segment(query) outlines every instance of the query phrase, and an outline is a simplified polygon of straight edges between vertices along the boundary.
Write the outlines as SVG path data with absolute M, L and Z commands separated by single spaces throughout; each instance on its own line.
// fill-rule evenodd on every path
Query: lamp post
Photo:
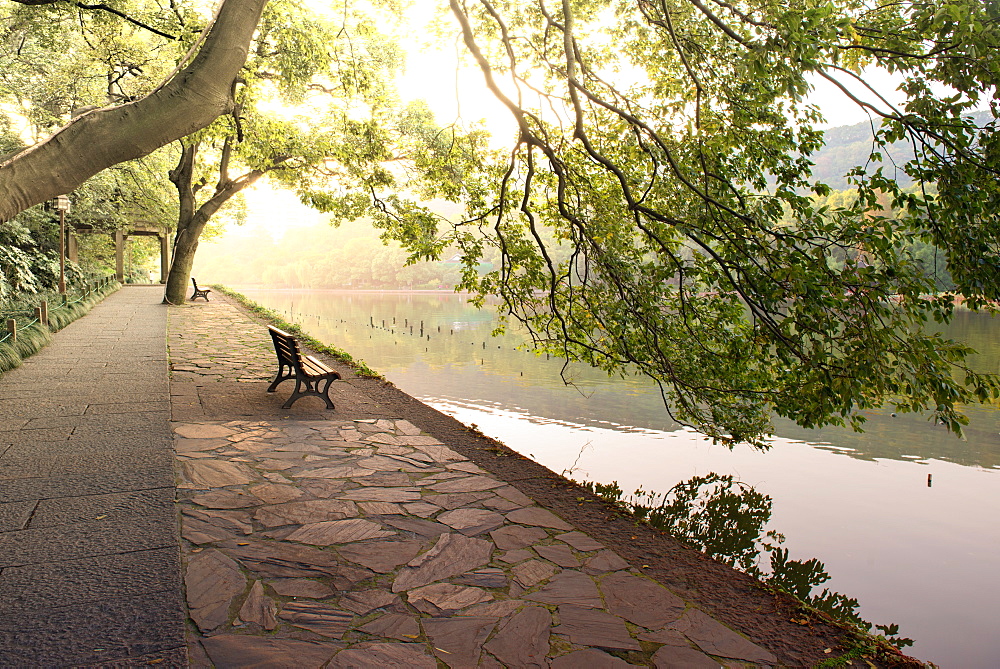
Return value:
M 59 211 L 60 217 L 60 263 L 59 294 L 66 294 L 65 275 L 66 237 L 65 220 L 65 215 L 70 209 L 70 199 L 65 195 L 56 196 L 55 203 L 55 208 Z

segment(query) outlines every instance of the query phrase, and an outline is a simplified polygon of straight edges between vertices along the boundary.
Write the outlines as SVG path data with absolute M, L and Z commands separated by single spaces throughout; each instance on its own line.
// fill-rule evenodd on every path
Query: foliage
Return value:
M 255 48 L 235 93 L 233 114 L 185 142 L 175 181 L 182 183 L 179 221 L 192 221 L 183 199 L 206 174 L 193 164 L 201 145 L 211 138 L 219 160 L 214 191 L 189 236 L 181 229 L 169 295 L 182 291 L 202 226 L 224 201 L 267 171 L 278 174 L 309 203 L 349 220 L 371 206 L 380 225 L 416 258 L 438 258 L 447 249 L 460 248 L 465 266 L 463 287 L 502 298 L 506 315 L 528 327 L 538 347 L 616 374 L 644 374 L 659 384 L 671 415 L 725 444 L 745 441 L 764 448 L 772 412 L 808 427 L 864 423 L 860 411 L 890 402 L 899 411 L 930 411 L 956 433 L 966 421 L 961 404 L 1000 397 L 997 379 L 968 369 L 969 348 L 924 329 L 952 317 L 952 299 L 924 299 L 935 286 L 906 246 L 914 238 L 941 250 L 954 285 L 972 309 L 988 308 L 999 298 L 997 81 L 1000 77 L 1000 10 L 995 0 L 871 4 L 849 0 L 804 3 L 592 0 L 586 3 L 449 1 L 464 43 L 492 92 L 513 114 L 519 133 L 509 153 L 492 155 L 481 132 L 436 127 L 419 107 L 391 114 L 395 103 L 382 87 L 396 58 L 369 20 L 349 10 L 332 33 L 289 0 L 279 0 L 261 21 Z M 181 54 L 204 21 L 184 4 L 126 3 L 140 23 L 61 3 L 3 8 L 6 54 L 27 33 L 26 53 L 56 51 L 81 19 L 91 42 L 114 44 L 114 57 L 56 58 L 3 87 L 17 103 L 32 75 L 42 78 L 40 103 L 25 110 L 39 129 L 66 118 L 84 87 L 105 87 L 105 97 L 128 101 L 160 78 L 159 53 Z M 871 151 L 845 178 L 859 195 L 849 204 L 819 208 L 806 193 L 828 195 L 831 187 L 812 178 L 812 158 L 823 142 L 820 111 L 803 102 L 812 78 L 827 79 L 872 115 Z M 265 114 L 257 102 L 267 89 L 304 103 L 332 91 L 335 112 L 295 119 Z M 863 82 L 866 66 L 898 75 L 906 102 L 895 106 Z M 447 225 L 416 200 L 442 196 L 467 203 L 469 217 Z M 491 251 L 501 258 L 495 271 L 481 277 L 477 268 Z M 317 134 L 299 133 L 313 119 L 336 122 Z M 248 171 L 228 173 L 235 155 Z M 990 111 L 983 123 L 971 115 L 985 105 Z M 908 193 L 899 174 L 918 186 Z
M 0 132 L 0 154 L 23 148 L 25 142 L 35 142 L 79 114 L 99 106 L 129 101 L 149 91 L 164 75 L 175 59 L 170 55 L 178 47 L 148 31 L 108 13 L 60 4 L 34 8 L 7 5 L 0 9 L 0 128 L 8 132 Z M 72 207 L 66 216 L 67 228 L 109 233 L 139 223 L 167 228 L 177 214 L 171 191 L 157 173 L 163 173 L 162 161 L 170 155 L 168 151 L 112 167 L 81 184 L 70 195 Z M 50 253 L 58 250 L 58 230 L 56 214 L 38 205 L 19 214 L 14 221 L 0 226 L 29 227 L 40 249 Z M 84 253 L 84 265 L 91 269 L 114 267 L 114 260 L 85 254 L 92 245 L 102 250 L 89 235 L 78 234 Z M 149 26 L 164 24 L 148 4 L 136 3 L 127 9 Z M 41 288 L 26 285 L 17 290 L 29 293 Z M 71 280 L 77 277 L 77 269 L 70 265 Z M 41 283 L 48 281 L 52 272 L 47 272 Z
M 496 158 L 476 153 L 460 186 L 471 211 L 466 221 L 437 230 L 424 212 L 391 207 L 381 223 L 416 256 L 433 256 L 449 245 L 460 247 L 468 267 L 478 264 L 486 248 L 498 249 L 503 262 L 484 278 L 467 271 L 464 288 L 502 297 L 506 315 L 530 329 L 539 348 L 618 374 L 644 374 L 659 384 L 672 417 L 726 444 L 745 441 L 765 449 L 772 411 L 807 427 L 864 423 L 860 411 L 890 403 L 899 411 L 930 411 L 957 433 L 966 420 L 959 406 L 1000 395 L 997 379 L 967 369 L 968 348 L 925 330 L 925 324 L 950 319 L 952 299 L 925 299 L 935 286 L 904 246 L 913 238 L 940 248 L 956 286 L 974 309 L 1000 298 L 1000 250 L 996 226 L 1000 204 L 996 82 L 1000 77 L 1000 19 L 996 2 L 949 0 L 943 3 L 904 2 L 875 5 L 848 0 L 813 3 L 594 0 L 586 3 L 450 1 L 465 44 L 493 94 L 510 110 L 519 127 L 511 151 Z M 811 178 L 812 158 L 823 144 L 820 111 L 804 102 L 812 76 L 842 87 L 847 104 L 860 104 L 873 118 L 869 153 L 845 176 L 858 197 L 837 207 L 817 206 L 807 194 L 828 195 L 830 187 Z M 864 86 L 865 67 L 884 69 L 900 78 L 906 102 L 896 107 Z M 898 172 L 919 186 L 909 193 L 893 178 Z M 970 114 L 986 103 L 991 111 L 983 124 Z M 907 144 L 911 155 L 890 155 L 896 142 Z
M 352 201 L 338 193 L 341 182 L 353 180 L 356 163 L 375 167 L 383 182 L 389 173 L 382 163 L 396 158 L 402 149 L 392 138 L 395 124 L 406 124 L 413 112 L 397 109 L 398 104 L 391 86 L 402 60 L 396 46 L 380 32 L 374 16 L 346 3 L 336 22 L 322 19 L 294 0 L 273 0 L 266 8 L 246 66 L 243 85 L 238 89 L 234 113 L 220 118 L 207 129 L 183 140 L 180 160 L 169 174 L 181 198 L 176 253 L 167 290 L 167 301 L 176 302 L 185 289 L 197 244 L 206 223 L 230 201 L 265 175 L 274 183 L 298 193 L 304 202 L 321 210 L 340 211 L 352 208 Z
M 0 225 L 0 304 L 9 304 L 25 296 L 36 295 L 45 291 L 53 291 L 58 287 L 59 269 L 58 242 L 54 240 L 55 248 L 52 243 L 53 225 L 55 229 L 54 239 L 58 239 L 58 226 L 52 223 L 50 214 L 38 208 L 25 213 L 13 221 Z M 83 280 L 83 273 L 72 263 L 67 263 L 66 268 L 67 285 L 72 285 Z
M 6 3 L 0 10 L 0 93 L 8 112 L 19 121 L 25 140 L 34 143 L 68 121 L 76 113 L 99 106 L 130 101 L 152 89 L 168 71 L 175 59 L 169 55 L 181 47 L 112 14 L 61 3 L 34 6 Z M 156 4 L 140 0 L 123 4 L 122 8 L 151 25 L 168 21 L 171 13 L 162 11 Z M 188 3 L 174 3 L 179 9 Z
M 772 514 L 772 499 L 730 475 L 712 473 L 680 482 L 664 494 L 658 494 L 640 489 L 627 497 L 615 481 L 610 484 L 587 482 L 581 484 L 599 496 L 613 503 L 637 520 L 658 529 L 722 562 L 753 576 L 768 585 L 788 593 L 809 606 L 866 633 L 876 629 L 893 645 L 900 648 L 914 644 L 911 639 L 898 636 L 898 625 L 874 625 L 860 617 L 858 600 L 825 588 L 817 595 L 813 589 L 831 578 L 819 559 L 798 560 L 790 558 L 789 550 L 780 546 L 785 537 L 775 530 L 764 531 Z

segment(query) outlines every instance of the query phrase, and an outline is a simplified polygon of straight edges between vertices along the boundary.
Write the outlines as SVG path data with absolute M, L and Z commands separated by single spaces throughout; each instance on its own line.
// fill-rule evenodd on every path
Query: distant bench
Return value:
M 297 342 L 293 336 L 272 326 L 268 326 L 278 360 L 279 368 L 277 375 L 266 392 L 274 392 L 278 385 L 284 381 L 293 378 L 297 381 L 293 395 L 281 407 L 288 410 L 298 398 L 309 395 L 320 397 L 326 402 L 327 410 L 336 408 L 328 396 L 329 388 L 333 381 L 341 378 L 340 374 L 314 357 L 301 355 Z M 321 381 L 325 383 L 320 390 Z
M 209 302 L 208 293 L 213 292 L 209 289 L 199 289 L 198 284 L 193 276 L 191 279 L 193 286 L 194 292 L 190 299 L 192 301 L 199 297 L 203 298 Z

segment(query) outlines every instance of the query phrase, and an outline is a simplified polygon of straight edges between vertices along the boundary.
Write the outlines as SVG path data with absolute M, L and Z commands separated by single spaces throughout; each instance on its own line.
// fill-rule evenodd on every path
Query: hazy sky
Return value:
M 426 22 L 431 19 L 433 3 L 422 2 L 408 12 L 414 27 L 404 39 L 407 56 L 406 74 L 398 81 L 400 93 L 405 99 L 425 99 L 429 104 L 442 124 L 461 118 L 465 123 L 484 119 L 494 135 L 511 136 L 517 127 L 508 110 L 486 89 L 481 72 L 477 68 L 467 65 L 459 66 L 461 59 L 465 57 L 465 47 L 458 39 L 438 42 L 430 46 L 421 37 L 427 34 Z M 819 77 L 813 77 L 814 91 L 806 101 L 820 107 L 826 116 L 828 127 L 853 124 L 870 120 L 868 114 L 845 96 L 832 84 Z M 904 97 L 896 90 L 901 79 L 882 70 L 865 71 L 864 76 L 882 96 L 895 103 L 901 102 Z M 839 79 L 865 101 L 885 107 L 876 97 L 843 75 Z M 451 22 L 457 34 L 457 23 Z
M 467 124 L 484 119 L 497 144 L 504 147 L 517 129 L 509 111 L 486 89 L 480 70 L 461 62 L 465 55 L 465 47 L 457 37 L 457 26 L 448 14 L 443 20 L 454 28 L 456 39 L 433 39 L 428 25 L 437 4 L 424 0 L 416 3 L 407 11 L 412 27 L 403 38 L 403 45 L 407 52 L 405 72 L 397 83 L 400 94 L 406 100 L 423 99 L 430 105 L 440 123 L 445 124 L 460 120 Z M 248 221 L 238 234 L 270 234 L 280 236 L 285 228 L 314 225 L 320 222 L 322 216 L 298 202 L 297 197 L 286 191 L 277 191 L 265 182 L 247 191 Z M 817 77 L 814 82 L 815 90 L 808 100 L 824 110 L 829 126 L 849 125 L 869 120 L 867 114 L 831 84 Z M 899 101 L 902 97 L 895 90 L 900 80 L 883 72 L 870 72 L 865 75 L 886 98 Z M 330 13 L 328 0 L 314 0 L 309 4 L 326 14 Z M 283 226 L 270 225 L 272 220 L 283 220 Z M 865 99 L 875 103 L 873 96 L 859 93 Z

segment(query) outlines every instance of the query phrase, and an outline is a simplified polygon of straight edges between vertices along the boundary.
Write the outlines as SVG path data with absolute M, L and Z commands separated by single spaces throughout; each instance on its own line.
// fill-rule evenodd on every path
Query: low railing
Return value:
M 57 300 L 55 306 L 47 299 L 43 299 L 28 309 L 12 310 L 0 310 L 0 321 L 3 325 L 0 335 L 0 343 L 7 343 L 11 344 L 17 342 L 17 333 L 36 324 L 48 326 L 53 319 L 59 321 L 59 311 L 67 310 L 114 283 L 116 279 L 113 275 L 92 278 L 86 281 L 70 293 L 56 296 Z M 63 322 L 57 329 L 61 329 L 67 323 Z

